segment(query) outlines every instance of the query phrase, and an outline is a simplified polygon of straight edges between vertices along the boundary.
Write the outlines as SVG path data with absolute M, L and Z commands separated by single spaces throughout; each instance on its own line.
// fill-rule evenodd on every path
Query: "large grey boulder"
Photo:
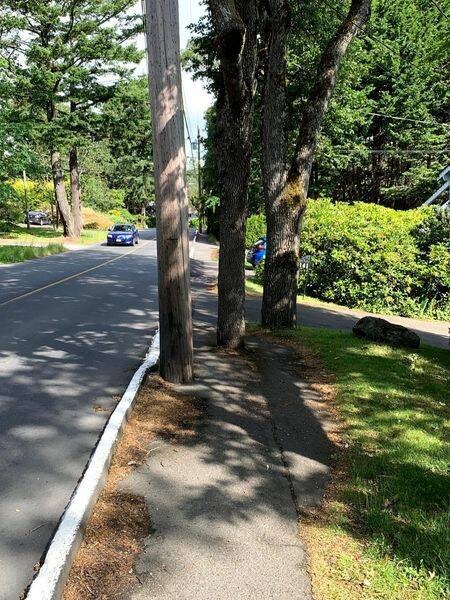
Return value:
M 386 343 L 395 346 L 402 346 L 412 348 L 418 348 L 420 345 L 420 339 L 418 335 L 404 326 L 393 324 L 384 319 L 370 316 L 367 316 L 360 319 L 353 327 L 353 332 L 356 336 L 369 339 L 373 341 Z

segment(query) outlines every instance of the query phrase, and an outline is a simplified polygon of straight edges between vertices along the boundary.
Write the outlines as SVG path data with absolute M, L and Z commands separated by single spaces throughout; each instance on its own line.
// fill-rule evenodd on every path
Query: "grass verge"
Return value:
M 309 547 L 315 596 L 319 600 L 385 599 L 390 600 L 434 600 L 450 597 L 449 581 L 450 565 L 448 532 L 450 523 L 449 494 L 448 392 L 450 380 L 450 354 L 448 350 L 426 347 L 413 351 L 371 343 L 342 332 L 301 327 L 295 330 L 277 332 L 276 337 L 294 343 L 302 355 L 312 352 L 318 356 L 335 389 L 332 409 L 340 422 L 341 450 L 338 455 L 334 479 L 328 491 L 323 510 L 307 519 L 303 529 Z
M 28 260 L 47 256 L 58 253 L 64 252 L 65 248 L 60 244 L 53 244 L 55 243 L 44 246 L 25 246 L 13 245 L 9 246 L 3 245 L 0 246 L 0 264 L 5 264 L 22 262 Z
M 85 229 L 82 233 L 81 238 L 73 239 L 64 238 L 61 229 L 55 231 L 52 227 L 33 227 L 28 231 L 26 226 L 13 225 L 15 226 L 8 226 L 8 231 L 0 231 L 0 244 L 7 244 L 11 241 L 18 242 L 22 242 L 28 244 L 47 242 L 50 244 L 60 244 L 70 242 L 78 244 L 91 244 L 101 242 L 106 240 L 106 231 L 102 230 L 93 230 Z

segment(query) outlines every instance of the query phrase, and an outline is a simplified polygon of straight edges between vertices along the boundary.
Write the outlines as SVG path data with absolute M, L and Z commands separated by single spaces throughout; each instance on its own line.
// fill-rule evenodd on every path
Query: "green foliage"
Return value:
M 21 220 L 23 213 L 23 208 L 17 196 L 15 191 L 9 182 L 2 183 L 0 180 L 0 228 L 4 231 L 7 225 Z
M 301 238 L 301 254 L 313 255 L 310 271 L 299 273 L 299 289 L 303 290 L 306 283 L 306 293 L 310 296 L 350 307 L 360 308 L 376 312 L 398 314 L 408 316 L 429 316 L 435 318 L 448 318 L 450 314 L 450 217 L 448 212 L 438 209 L 423 209 L 400 211 L 365 203 L 349 204 L 318 200 L 309 202 Z M 247 248 L 265 231 L 264 215 L 253 215 L 247 219 Z M 263 285 L 264 269 L 260 264 L 255 271 L 254 279 L 258 283 Z
M 142 215 L 132 215 L 127 209 L 123 208 L 117 208 L 112 210 L 108 212 L 108 216 L 109 216 L 117 223 L 126 223 L 138 225 L 141 225 L 143 217 Z
M 443 244 L 450 250 L 450 211 L 437 208 L 432 210 L 428 211 L 427 216 L 413 232 L 412 232 L 420 251 L 425 253 L 429 252 L 432 246 L 436 244 Z
M 419 207 L 436 187 L 436 175 L 446 162 L 449 92 L 443 78 L 448 51 L 444 42 L 450 22 L 441 15 L 435 3 L 426 3 L 421 0 L 373 0 L 371 21 L 352 44 L 341 66 L 337 83 L 322 129 L 310 191 L 312 195 L 331 196 L 334 200 L 375 202 L 396 208 Z M 289 96 L 292 100 L 289 129 L 293 132 L 298 122 L 298 110 L 303 107 L 320 51 L 338 24 L 345 9 L 329 4 L 306 2 L 296 6 L 289 50 L 288 73 Z
M 438 244 L 432 244 L 425 250 L 420 250 L 420 227 L 434 212 L 429 210 L 397 211 L 374 205 L 359 203 L 352 205 L 321 200 L 309 203 L 301 239 L 301 253 L 312 255 L 312 265 L 309 272 L 300 274 L 299 286 L 303 287 L 306 278 L 306 289 L 308 294 L 318 298 L 351 307 L 357 307 L 376 312 L 386 312 L 409 316 L 422 314 L 440 318 L 450 315 L 449 297 L 448 248 L 446 258 L 444 227 Z
M 142 204 L 141 187 L 151 188 L 148 177 L 150 122 L 146 78 L 132 79 L 133 63 L 137 65 L 143 56 L 132 41 L 143 28 L 142 18 L 131 0 L 69 0 L 63 3 L 52 0 L 35 0 L 28 2 L 4 0 L 0 15 L 0 182 L 21 176 L 22 169 L 26 169 L 30 179 L 41 180 L 48 174 L 50 150 L 56 149 L 62 153 L 63 167 L 67 169 L 67 154 L 70 147 L 76 146 L 80 157 L 82 197 L 86 205 L 105 211 L 121 208 L 125 197 L 133 211 L 137 201 L 139 210 Z
M 256 283 L 262 286 L 263 286 L 264 280 L 264 276 L 265 262 L 263 259 L 254 269 L 254 274 L 252 280 Z
M 83 201 L 85 205 L 102 212 L 106 213 L 112 210 L 119 210 L 124 207 L 125 192 L 120 189 L 110 189 L 104 179 L 100 177 L 89 176 L 84 179 L 83 194 Z
M 30 210 L 41 210 L 48 213 L 51 213 L 51 208 L 54 203 L 53 187 L 51 183 L 44 181 L 36 181 L 28 180 L 25 188 L 23 181 L 19 179 L 17 179 L 11 182 L 11 186 L 15 193 L 15 197 L 16 201 L 20 207 L 22 212 L 21 218 L 22 218 L 27 201 Z
M 255 214 L 257 215 L 252 215 L 247 219 L 246 226 L 246 230 L 245 245 L 248 250 L 261 236 L 266 235 L 266 220 L 264 214 Z
M 428 212 L 427 217 L 412 233 L 414 239 L 418 249 L 419 263 L 419 281 L 418 292 L 423 313 L 434 314 L 442 314 L 446 318 L 450 310 L 449 302 L 450 280 L 450 212 L 437 208 Z
M 436 175 L 447 162 L 449 88 L 444 74 L 448 68 L 448 43 L 450 20 L 443 15 L 437 3 L 420 0 L 373 0 L 370 22 L 352 43 L 340 67 L 336 87 L 323 123 L 310 185 L 311 197 L 327 196 L 343 201 L 367 201 L 403 209 L 420 206 L 436 187 Z M 287 46 L 287 81 L 289 158 L 293 154 L 301 115 L 314 80 L 320 55 L 344 17 L 348 3 L 302 1 L 291 2 L 292 24 Z M 187 65 L 198 77 L 206 78 L 212 91 L 219 97 L 220 79 L 218 71 L 217 48 L 209 19 L 205 19 L 193 29 L 194 35 L 185 58 Z M 261 184 L 260 177 L 261 147 L 260 143 L 261 93 L 265 65 L 262 61 L 257 92 L 249 196 L 249 213 L 261 213 Z M 208 189 L 220 196 L 214 150 L 217 132 L 214 108 L 207 114 L 207 133 L 204 176 Z
M 194 229 L 197 230 L 198 230 L 199 226 L 199 220 L 196 216 L 195 218 L 191 218 L 189 222 L 189 227 Z
M 151 116 L 148 97 L 148 82 L 146 77 L 123 80 L 117 87 L 113 96 L 103 107 L 99 120 L 99 134 L 107 144 L 110 157 L 110 167 L 107 174 L 108 187 L 124 190 L 124 204 L 131 212 L 136 213 L 140 212 L 142 207 L 152 203 L 154 199 L 152 148 Z

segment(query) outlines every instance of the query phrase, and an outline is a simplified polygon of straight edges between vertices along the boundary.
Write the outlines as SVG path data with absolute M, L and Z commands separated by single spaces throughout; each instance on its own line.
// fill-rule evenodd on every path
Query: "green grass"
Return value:
M 326 593 L 327 598 L 368 598 L 437 600 L 449 596 L 450 550 L 450 480 L 448 471 L 450 455 L 449 430 L 450 351 L 425 346 L 418 350 L 397 349 L 359 339 L 348 333 L 302 327 L 292 331 L 277 334 L 315 352 L 334 381 L 338 411 L 344 426 L 342 437 L 348 446 L 345 457 L 346 473 L 343 484 L 330 504 L 327 524 L 320 527 L 321 544 L 334 556 L 335 561 L 322 556 L 322 563 L 329 565 L 320 575 L 332 579 Z M 355 560 L 355 545 L 360 545 L 362 554 L 360 560 Z M 350 592 L 353 583 L 359 591 L 354 596 Z M 345 590 L 339 594 L 339 586 Z
M 346 308 L 339 305 L 323 301 L 319 299 L 308 296 L 298 295 L 297 298 L 297 302 L 329 307 Z M 250 292 L 262 295 L 263 291 L 263 286 L 257 283 L 251 278 L 246 278 L 246 289 Z M 247 263 L 245 268 L 251 268 L 251 266 Z
M 64 241 L 62 229 L 54 230 L 50 227 L 46 228 L 36 227 L 31 227 L 28 232 L 26 226 L 14 225 L 8 225 L 3 232 L 0 228 L 0 245 L 4 239 L 5 242 L 10 240 L 23 242 L 27 244 L 32 244 L 36 242 L 62 243 Z M 106 231 L 100 230 L 84 230 L 80 239 L 75 240 L 77 244 L 91 244 L 101 242 L 106 239 Z
M 50 244 L 46 246 L 14 246 L 0 245 L 0 264 L 16 263 L 25 261 L 58 253 L 64 252 L 65 248 L 60 244 Z

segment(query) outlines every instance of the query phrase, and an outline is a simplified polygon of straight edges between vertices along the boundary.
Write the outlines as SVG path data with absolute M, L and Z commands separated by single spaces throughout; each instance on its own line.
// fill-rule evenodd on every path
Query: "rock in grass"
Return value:
M 420 339 L 418 335 L 404 326 L 393 324 L 381 318 L 366 316 L 357 321 L 353 328 L 353 332 L 356 336 L 369 339 L 373 341 L 386 343 L 395 346 L 400 346 L 412 348 L 418 348 L 420 345 Z

